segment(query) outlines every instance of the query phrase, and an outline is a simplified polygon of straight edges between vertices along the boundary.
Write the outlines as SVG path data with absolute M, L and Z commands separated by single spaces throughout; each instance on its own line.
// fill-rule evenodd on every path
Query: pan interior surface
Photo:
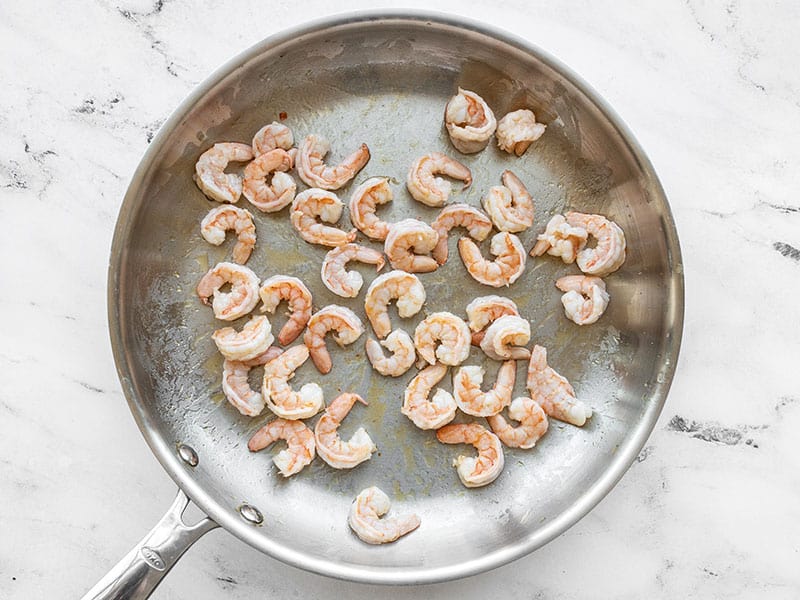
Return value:
M 115 237 L 110 290 L 112 337 L 123 386 L 148 442 L 171 475 L 208 514 L 254 547 L 305 569 L 356 580 L 391 583 L 437 581 L 491 568 L 542 545 L 586 513 L 612 487 L 639 451 L 659 414 L 672 374 L 680 340 L 683 298 L 680 255 L 669 208 L 650 165 L 603 103 L 551 60 L 516 41 L 442 19 L 392 17 L 342 20 L 269 39 L 221 70 L 176 112 L 151 146 L 126 196 Z M 438 444 L 432 431 L 419 431 L 400 411 L 403 391 L 416 369 L 394 380 L 374 373 L 364 354 L 364 341 L 373 334 L 363 311 L 364 291 L 375 276 L 374 268 L 356 267 L 366 276 L 363 291 L 353 301 L 337 297 L 322 285 L 319 269 L 327 249 L 303 242 L 289 223 L 288 210 L 266 215 L 240 200 L 255 216 L 258 241 L 248 265 L 262 279 L 280 273 L 299 277 L 312 289 L 315 310 L 331 303 L 351 307 L 365 322 L 367 333 L 344 350 L 329 340 L 335 368 L 321 377 L 309 361 L 298 372 L 293 385 L 317 381 L 329 402 L 342 391 L 359 392 L 370 404 L 354 408 L 340 430 L 345 439 L 363 425 L 379 448 L 371 460 L 351 470 L 336 471 L 318 459 L 298 475 L 284 480 L 270 462 L 274 449 L 251 454 L 246 440 L 272 416 L 244 417 L 225 401 L 220 387 L 222 362 L 210 334 L 223 324 L 195 297 L 194 286 L 209 267 L 231 256 L 232 234 L 220 248 L 207 244 L 199 234 L 200 219 L 218 204 L 205 198 L 192 179 L 197 156 L 217 141 L 249 142 L 259 128 L 283 114 L 298 141 L 311 132 L 323 135 L 332 142 L 331 163 L 367 142 L 373 157 L 351 184 L 336 192 L 346 203 L 356 185 L 373 176 L 391 177 L 395 201 L 379 213 L 389 221 L 415 216 L 430 222 L 438 212 L 413 201 L 403 185 L 412 160 L 434 150 L 462 160 L 473 172 L 474 184 L 451 199 L 475 205 L 508 167 L 524 181 L 535 199 L 535 224 L 520 237 L 528 250 L 551 216 L 570 209 L 607 215 L 624 229 L 629 247 L 623 268 L 606 278 L 612 302 L 598 324 L 581 328 L 565 318 L 554 279 L 579 270 L 552 257 L 530 258 L 523 277 L 510 287 L 497 290 L 479 285 L 466 274 L 455 246 L 460 230 L 450 236 L 450 260 L 438 271 L 420 276 L 428 294 L 424 310 L 414 318 L 392 322 L 410 333 L 426 314 L 445 309 L 463 315 L 466 304 L 476 296 L 498 293 L 512 298 L 532 324 L 532 342 L 546 346 L 550 365 L 567 377 L 595 414 L 583 429 L 552 420 L 549 433 L 531 450 L 507 449 L 504 473 L 488 487 L 467 490 L 459 482 L 451 461 L 472 448 Z M 459 86 L 481 93 L 499 118 L 511 110 L 530 107 L 548 127 L 545 135 L 520 159 L 499 151 L 494 142 L 482 153 L 464 156 L 452 149 L 442 122 L 444 106 Z M 395 543 L 374 548 L 359 541 L 347 528 L 348 507 L 358 492 L 371 484 L 382 488 L 393 500 L 392 512 L 415 512 L 423 519 L 419 530 Z M 190 444 L 201 458 L 194 469 L 177 460 L 176 444 Z M 247 502 L 265 515 L 261 527 L 245 522 L 236 510 Z M 465 364 L 487 364 L 489 383 L 497 371 L 475 347 Z M 519 361 L 515 397 L 525 395 L 525 366 Z M 286 319 L 281 313 L 272 320 L 276 332 Z M 441 386 L 452 390 L 449 375 Z

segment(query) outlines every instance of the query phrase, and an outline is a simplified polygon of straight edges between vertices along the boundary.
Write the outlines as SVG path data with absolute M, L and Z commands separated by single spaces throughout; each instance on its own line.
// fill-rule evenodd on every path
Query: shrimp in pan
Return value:
M 262 301 L 261 311 L 274 314 L 277 307 L 283 300 L 287 301 L 290 313 L 289 319 L 284 325 L 278 335 L 278 341 L 283 345 L 287 345 L 296 339 L 302 332 L 311 317 L 312 307 L 312 295 L 303 282 L 296 277 L 277 275 L 264 280 L 259 290 L 259 295 Z
M 471 337 L 468 326 L 462 319 L 451 313 L 443 311 L 430 314 L 427 318 L 418 324 L 414 336 L 414 342 L 418 352 L 423 359 L 432 365 L 438 361 L 446 365 L 455 366 L 463 362 L 469 356 Z
M 415 347 L 410 335 L 401 329 L 393 330 L 384 340 L 379 342 L 371 338 L 367 339 L 365 347 L 366 354 L 374 369 L 383 375 L 395 377 L 402 375 L 414 364 L 416 357 Z M 382 347 L 391 352 L 391 356 L 384 356 Z
M 233 230 L 237 237 L 237 242 L 233 250 L 233 262 L 240 264 L 245 264 L 249 258 L 256 241 L 256 230 L 252 215 L 249 211 L 230 205 L 223 205 L 211 210 L 201 222 L 201 236 L 212 245 L 219 246 L 224 242 L 226 231 Z
M 292 162 L 291 156 L 284 149 L 275 149 L 258 156 L 248 164 L 244 171 L 243 192 L 248 201 L 263 212 L 277 212 L 294 201 L 296 189 L 296 184 L 292 176 L 285 172 L 291 168 Z
M 329 190 L 339 189 L 352 179 L 366 164 L 370 158 L 370 153 L 366 144 L 362 144 L 357 150 L 343 160 L 339 165 L 329 166 L 324 163 L 324 158 L 330 150 L 330 143 L 324 138 L 314 135 L 308 135 L 301 143 L 298 149 L 296 164 L 298 175 L 308 186 Z
M 353 343 L 364 331 L 364 327 L 358 316 L 351 309 L 335 305 L 328 305 L 312 315 L 309 321 L 303 339 L 304 343 L 308 347 L 312 360 L 319 371 L 324 374 L 330 372 L 332 365 L 332 360 L 325 344 L 325 335 L 330 331 L 334 331 L 333 339 L 338 345 L 343 346 Z
M 266 448 L 278 440 L 285 440 L 288 447 L 273 457 L 273 462 L 283 477 L 289 477 L 299 472 L 315 458 L 315 440 L 313 432 L 300 420 L 287 420 L 279 418 L 268 423 L 258 430 L 250 439 L 248 443 L 248 449 L 252 452 L 256 452 Z
M 305 419 L 317 414 L 324 405 L 322 388 L 316 383 L 305 383 L 298 392 L 292 389 L 289 380 L 294 376 L 294 372 L 302 366 L 309 357 L 309 352 L 305 345 L 297 345 L 289 348 L 276 358 L 265 364 L 262 388 L 262 393 L 268 408 L 279 417 L 290 420 Z
M 251 312 L 258 302 L 258 290 L 259 282 L 258 278 L 252 270 L 244 266 L 232 263 L 222 262 L 211 268 L 201 279 L 196 288 L 196 292 L 203 303 L 208 305 L 209 299 L 213 294 L 212 308 L 217 319 L 230 321 L 235 320 Z M 231 283 L 231 291 L 221 293 L 220 288 L 227 283 Z
M 387 336 L 392 330 L 391 323 L 388 312 L 388 304 L 395 299 L 398 313 L 401 318 L 408 318 L 417 314 L 422 307 L 426 299 L 426 292 L 417 275 L 397 270 L 379 276 L 372 282 L 367 291 L 365 301 L 365 311 L 376 335 L 381 339 Z
M 488 327 L 480 344 L 481 348 L 487 356 L 495 360 L 514 359 L 512 360 L 529 359 L 530 351 L 524 347 L 530 340 L 531 333 L 529 321 L 519 316 L 505 315 L 497 319 Z
M 578 275 L 562 277 L 555 282 L 556 287 L 564 292 L 561 301 L 564 307 L 566 316 L 578 325 L 585 325 L 595 323 L 602 315 L 608 305 L 610 297 L 606 290 L 605 282 L 598 277 Z
M 460 367 L 453 377 L 453 395 L 456 403 L 461 410 L 467 414 L 475 416 L 489 416 L 497 414 L 510 403 L 516 376 L 516 363 L 512 359 L 503 363 L 497 375 L 495 384 L 491 390 L 484 392 L 481 388 L 485 372 L 484 368 L 480 366 L 468 366 Z
M 339 438 L 338 429 L 342 421 L 348 414 L 357 401 L 367 406 L 367 401 L 357 394 L 351 393 L 343 393 L 329 404 L 322 417 L 318 420 L 314 430 L 317 452 L 322 459 L 333 468 L 340 469 L 347 469 L 352 468 L 365 461 L 370 459 L 372 454 L 377 448 L 363 427 L 359 428 L 347 442 Z
M 549 423 L 546 414 L 539 404 L 530 398 L 521 397 L 513 400 L 508 409 L 508 414 L 511 419 L 520 422 L 519 426 L 513 426 L 500 414 L 487 417 L 491 429 L 506 446 L 525 449 L 533 448 L 538 440 L 546 433 Z
M 320 189 L 311 188 L 297 195 L 292 203 L 290 218 L 293 225 L 303 239 L 310 243 L 334 247 L 343 245 L 353 241 L 356 236 L 355 228 L 348 232 L 323 223 L 336 223 L 341 217 L 343 210 L 343 205 L 340 199 L 331 192 Z M 322 222 L 317 221 L 318 217 Z
M 265 404 L 262 394 L 258 391 L 253 390 L 250 386 L 248 380 L 248 374 L 253 367 L 264 365 L 281 354 L 283 350 L 271 345 L 265 352 L 247 361 L 238 361 L 227 359 L 223 362 L 222 388 L 227 400 L 244 416 L 257 416 L 263 411 Z
M 256 157 L 276 149 L 281 149 L 286 151 L 290 151 L 294 144 L 294 138 L 291 129 L 286 125 L 273 121 L 272 123 L 264 126 L 256 133 L 252 141 L 252 147 L 255 158 Z
M 515 303 L 511 299 L 496 295 L 489 295 L 473 299 L 466 307 L 466 311 L 468 319 L 468 324 L 472 332 L 472 345 L 479 345 L 485 335 L 485 328 L 494 321 L 499 318 L 506 315 L 519 316 L 519 311 Z
M 438 235 L 436 231 L 424 222 L 414 219 L 405 219 L 393 224 L 389 229 L 385 242 L 384 250 L 393 268 L 412 273 L 424 273 L 436 270 L 439 265 L 435 259 L 426 255 L 434 249 L 438 241 Z
M 368 179 L 356 188 L 353 193 L 349 204 L 350 218 L 354 226 L 370 238 L 377 241 L 384 241 L 389 231 L 390 223 L 383 221 L 376 216 L 376 206 L 391 203 L 393 196 L 387 177 L 374 177 Z
M 391 504 L 389 498 L 382 490 L 374 486 L 365 489 L 360 492 L 352 504 L 349 512 L 348 521 L 350 527 L 362 541 L 372 544 L 390 543 L 419 527 L 421 521 L 419 517 L 413 514 L 404 516 L 381 517 L 389 511 Z
M 214 331 L 212 338 L 221 354 L 228 359 L 238 361 L 248 361 L 264 353 L 274 341 L 269 320 L 264 316 L 255 316 L 238 332 L 230 326 Z
M 588 275 L 603 277 L 617 270 L 624 263 L 626 256 L 626 243 L 623 230 L 615 223 L 600 215 L 569 212 L 565 216 L 567 222 L 570 226 L 583 228 L 592 236 L 596 237 L 597 243 L 595 248 L 584 247 L 577 254 L 576 262 L 581 270 Z
M 507 114 L 499 121 L 496 132 L 497 144 L 500 149 L 520 156 L 526 152 L 532 142 L 536 141 L 545 133 L 546 125 L 536 122 L 535 114 L 531 110 L 521 109 Z
M 357 296 L 363 284 L 363 276 L 356 271 L 346 271 L 347 262 L 354 261 L 375 265 L 378 272 L 385 266 L 385 260 L 381 252 L 358 244 L 350 243 L 332 249 L 326 255 L 321 266 L 321 277 L 324 284 L 330 291 L 342 297 L 349 298 Z
M 548 416 L 581 427 L 592 415 L 592 410 L 582 402 L 577 399 L 574 390 L 567 380 L 547 365 L 547 353 L 544 347 L 536 345 L 531 352 L 526 385 L 531 396 L 544 410 Z
M 539 256 L 546 253 L 552 256 L 560 257 L 565 264 L 572 264 L 576 259 L 578 253 L 587 243 L 588 233 L 584 227 L 570 225 L 562 215 L 554 215 L 547 224 L 544 233 L 538 235 L 537 240 L 530 253 L 531 256 Z
M 195 172 L 195 180 L 197 185 L 206 196 L 215 201 L 235 204 L 239 199 L 242 193 L 242 178 L 236 174 L 224 173 L 225 169 L 230 162 L 247 162 L 253 158 L 252 148 L 246 144 L 225 142 L 216 144 L 202 154 L 196 163 Z
M 426 205 L 433 207 L 442 207 L 447 201 L 452 189 L 452 184 L 448 181 L 435 175 L 444 175 L 463 182 L 463 190 L 472 184 L 472 175 L 469 169 L 461 163 L 441 153 L 434 152 L 418 158 L 412 165 L 407 176 L 407 188 L 414 199 Z
M 492 230 L 492 223 L 488 217 L 478 209 L 467 204 L 459 203 L 445 206 L 431 225 L 438 235 L 438 241 L 431 254 L 440 266 L 448 260 L 448 232 L 456 227 L 464 227 L 473 239 L 480 242 L 486 239 Z
M 453 463 L 464 486 L 469 487 L 479 487 L 489 484 L 499 476 L 504 466 L 504 457 L 501 442 L 496 435 L 477 423 L 467 424 L 449 424 L 439 429 L 436 434 L 439 441 L 448 444 L 466 444 L 473 445 L 478 451 L 477 457 L 458 456 Z
M 452 421 L 456 413 L 457 406 L 452 394 L 438 387 L 431 400 L 429 396 L 432 388 L 444 378 L 447 372 L 447 366 L 440 363 L 423 368 L 411 381 L 404 392 L 404 401 L 400 411 L 405 415 L 418 427 L 423 430 L 436 429 Z
M 458 93 L 449 100 L 445 110 L 445 124 L 453 146 L 462 153 L 467 154 L 479 152 L 486 147 L 497 126 L 497 122 L 493 113 L 486 102 L 477 94 L 471 91 L 459 88 Z
M 534 217 L 534 207 L 532 197 L 518 177 L 508 170 L 504 170 L 501 177 L 504 185 L 491 187 L 483 200 L 484 208 L 498 230 L 513 233 L 522 232 L 532 225 Z
M 459 252 L 465 266 L 472 277 L 480 283 L 494 287 L 508 286 L 516 281 L 524 272 L 526 260 L 526 253 L 519 239 L 516 235 L 505 232 L 501 232 L 492 237 L 490 244 L 490 252 L 495 256 L 495 260 L 491 261 L 483 257 L 477 244 L 469 238 L 461 238 L 458 243 Z

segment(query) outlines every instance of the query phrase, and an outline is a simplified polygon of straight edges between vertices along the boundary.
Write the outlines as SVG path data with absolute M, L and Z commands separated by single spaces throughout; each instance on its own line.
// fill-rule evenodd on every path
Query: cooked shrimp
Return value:
M 332 365 L 332 361 L 325 344 L 325 335 L 330 331 L 334 331 L 333 339 L 340 347 L 353 343 L 364 331 L 364 327 L 358 316 L 351 309 L 335 305 L 329 305 L 314 313 L 309 320 L 303 340 L 310 352 L 312 360 L 319 371 L 324 374 L 330 372 Z
M 234 230 L 238 240 L 233 250 L 233 261 L 239 264 L 245 264 L 249 258 L 256 241 L 256 230 L 253 220 L 253 216 L 249 211 L 230 205 L 225 205 L 212 209 L 201 222 L 201 235 L 205 240 L 213 245 L 218 246 L 223 243 L 227 230 Z
M 460 367 L 453 377 L 453 395 L 456 403 L 461 410 L 467 414 L 475 416 L 489 416 L 497 414 L 510 403 L 516 376 L 516 363 L 512 360 L 504 362 L 497 374 L 495 384 L 491 390 L 483 392 L 481 388 L 486 370 L 480 366 L 470 366 Z
M 479 152 L 486 147 L 497 126 L 497 122 L 493 113 L 486 102 L 478 95 L 471 91 L 459 88 L 458 93 L 449 100 L 445 110 L 445 124 L 452 143 L 456 149 L 463 153 L 468 154 Z
M 405 219 L 391 225 L 385 241 L 384 250 L 393 268 L 413 273 L 421 273 L 435 271 L 439 265 L 431 256 L 425 256 L 437 245 L 438 235 L 435 230 L 425 223 L 415 219 Z
M 533 199 L 521 181 L 510 170 L 506 170 L 501 174 L 503 185 L 490 188 L 487 194 L 483 199 L 483 206 L 498 230 L 514 233 L 523 231 L 532 225 L 534 217 L 534 210 Z
M 255 316 L 238 332 L 230 326 L 214 331 L 212 338 L 220 352 L 225 358 L 236 361 L 248 361 L 264 353 L 274 341 L 269 320 L 264 316 Z
M 546 433 L 549 423 L 545 413 L 538 403 L 527 397 L 521 397 L 513 400 L 509 406 L 508 413 L 511 419 L 520 422 L 520 426 L 514 427 L 500 414 L 489 416 L 487 420 L 492 430 L 506 446 L 525 449 L 533 448 L 538 440 Z
M 262 301 L 261 311 L 274 314 L 277 307 L 283 300 L 287 301 L 289 310 L 289 319 L 284 325 L 278 335 L 278 341 L 283 345 L 287 345 L 295 340 L 302 332 L 311 317 L 312 305 L 312 295 L 303 282 L 296 277 L 277 275 L 264 280 L 259 290 L 259 295 Z
M 350 243 L 332 249 L 326 255 L 321 266 L 321 277 L 324 284 L 331 292 L 343 297 L 348 298 L 357 296 L 363 284 L 363 276 L 356 271 L 346 271 L 347 262 L 354 261 L 375 265 L 378 272 L 385 266 L 385 260 L 381 252 L 358 244 Z
M 588 234 L 585 228 L 571 226 L 562 215 L 554 215 L 547 224 L 545 232 L 537 236 L 537 241 L 530 252 L 531 256 L 539 256 L 546 253 L 552 256 L 560 257 L 564 263 L 569 264 L 574 262 L 579 251 L 586 245 Z
M 414 364 L 416 357 L 414 344 L 409 334 L 401 329 L 397 329 L 389 334 L 386 339 L 379 342 L 371 338 L 367 339 L 365 348 L 367 356 L 374 369 L 383 375 L 395 377 L 402 375 Z M 381 345 L 393 354 L 388 357 L 384 356 Z
M 459 478 L 466 487 L 479 487 L 489 484 L 499 476 L 504 466 L 504 458 L 501 443 L 497 436 L 482 426 L 476 423 L 454 424 L 447 425 L 438 430 L 436 434 L 439 441 L 448 444 L 471 444 L 478 450 L 478 457 L 458 456 L 453 463 L 457 470 Z
M 282 149 L 288 151 L 293 148 L 294 142 L 293 133 L 289 127 L 278 122 L 274 122 L 264 126 L 256 133 L 252 141 L 252 146 L 253 152 L 256 157 L 276 149 Z
M 626 256 L 626 243 L 623 230 L 614 222 L 609 220 L 602 215 L 586 214 L 574 212 L 568 212 L 565 216 L 570 226 L 584 228 L 590 235 L 595 237 L 597 241 L 596 247 L 592 248 L 585 247 L 578 252 L 576 260 L 579 268 L 588 275 L 603 277 L 617 270 L 624 263 Z
M 248 144 L 234 143 L 217 143 L 202 154 L 196 164 L 195 171 L 196 175 L 195 180 L 198 186 L 205 195 L 213 200 L 235 204 L 240 198 L 242 191 L 242 178 L 236 174 L 228 174 L 224 172 L 229 162 L 246 162 L 253 158 L 252 148 Z
M 448 199 L 452 189 L 452 184 L 448 181 L 435 175 L 442 174 L 463 182 L 465 189 L 472 184 L 472 176 L 470 170 L 464 165 L 456 160 L 438 152 L 434 152 L 418 158 L 410 168 L 407 178 L 407 188 L 414 199 L 428 206 L 437 207 L 443 206 Z
M 496 132 L 497 143 L 499 148 L 509 153 L 513 153 L 519 156 L 525 153 L 531 143 L 537 140 L 545 133 L 546 125 L 537 123 L 533 112 L 526 109 L 509 112 L 499 121 Z
M 252 367 L 263 365 L 280 355 L 283 350 L 271 345 L 265 352 L 248 361 L 238 361 L 226 359 L 223 363 L 222 388 L 227 400 L 244 416 L 257 416 L 262 412 L 265 405 L 262 394 L 252 389 L 248 381 L 248 375 Z
M 375 213 L 377 205 L 388 204 L 394 197 L 388 182 L 388 178 L 382 177 L 374 177 L 368 179 L 356 188 L 353 193 L 349 204 L 350 218 L 354 226 L 371 239 L 379 241 L 385 240 L 389 230 L 390 224 L 378 218 Z
M 496 295 L 489 295 L 476 298 L 469 303 L 466 308 L 466 312 L 468 317 L 468 324 L 472 332 L 472 345 L 479 345 L 485 335 L 485 328 L 491 323 L 502 316 L 509 315 L 519 316 L 519 312 L 517 306 L 511 299 Z
M 396 270 L 379 276 L 372 282 L 367 291 L 365 301 L 365 312 L 378 338 L 385 338 L 392 329 L 388 311 L 388 304 L 395 299 L 398 313 L 401 318 L 408 318 L 417 314 L 422 307 L 426 299 L 425 289 L 417 276 L 400 270 Z
M 265 364 L 262 388 L 262 393 L 267 405 L 273 413 L 282 418 L 292 420 L 309 418 L 319 412 L 324 405 L 322 389 L 317 383 L 305 383 L 298 391 L 294 391 L 288 382 L 294 376 L 294 372 L 305 363 L 309 356 L 309 351 L 305 345 L 297 345 L 289 348 L 276 358 Z
M 527 387 L 531 396 L 543 409 L 548 416 L 581 427 L 592 415 L 592 410 L 582 402 L 577 400 L 574 390 L 567 380 L 553 369 L 547 365 L 547 354 L 545 348 L 535 345 L 532 351 L 527 376 Z
M 455 366 L 463 362 L 469 354 L 471 337 L 467 324 L 459 317 L 451 313 L 442 311 L 431 314 L 416 327 L 414 338 L 414 343 L 421 357 L 432 365 L 439 361 L 446 365 Z
M 362 541 L 371 544 L 380 544 L 392 542 L 414 530 L 420 525 L 420 518 L 416 515 L 397 516 L 380 518 L 388 512 L 391 506 L 389 498 L 382 490 L 373 486 L 361 491 L 352 504 L 349 512 L 348 521 L 350 527 Z
M 360 395 L 352 393 L 343 393 L 330 403 L 323 414 L 317 422 L 314 432 L 318 455 L 330 466 L 339 469 L 350 469 L 371 458 L 371 454 L 378 449 L 363 427 L 359 428 L 348 441 L 344 441 L 339 437 L 338 429 L 342 421 L 350 411 L 356 402 L 367 403 Z
M 511 359 L 516 360 L 529 358 L 530 354 L 529 350 L 524 347 L 530 340 L 531 333 L 529 321 L 519 316 L 505 315 L 495 320 L 486 330 L 485 335 L 480 344 L 481 348 L 487 356 L 496 360 Z
M 505 232 L 500 232 L 492 237 L 490 244 L 490 252 L 496 257 L 494 261 L 489 261 L 483 257 L 477 244 L 469 238 L 461 238 L 458 243 L 459 252 L 465 266 L 472 277 L 480 283 L 494 287 L 508 286 L 516 281 L 522 274 L 525 268 L 526 258 L 526 253 L 519 239 L 516 235 Z
M 266 448 L 278 440 L 285 440 L 288 446 L 273 457 L 273 462 L 284 477 L 289 477 L 299 472 L 315 458 L 315 440 L 313 432 L 300 420 L 287 420 L 279 418 L 266 424 L 255 433 L 248 442 L 248 449 L 252 452 L 256 452 Z
M 418 427 L 423 430 L 436 429 L 452 421 L 456 413 L 457 406 L 452 394 L 438 387 L 431 400 L 429 396 L 431 391 L 446 375 L 448 367 L 441 362 L 421 369 L 408 385 L 404 393 L 404 401 L 400 411 L 405 415 Z
M 359 149 L 347 157 L 338 165 L 332 167 L 325 164 L 323 160 L 330 150 L 330 144 L 326 139 L 313 135 L 308 135 L 299 146 L 297 157 L 297 171 L 299 176 L 307 185 L 328 190 L 339 189 L 354 177 L 366 164 L 370 158 L 370 153 L 366 144 L 362 144 Z
M 296 189 L 296 184 L 293 178 L 286 172 L 291 168 L 292 160 L 289 154 L 283 149 L 275 149 L 258 156 L 248 164 L 244 171 L 243 192 L 248 201 L 263 212 L 276 212 L 288 205 L 294 200 Z
M 341 217 L 343 210 L 343 205 L 340 199 L 331 192 L 315 188 L 311 188 L 297 195 L 292 203 L 290 218 L 293 225 L 303 239 L 310 243 L 334 247 L 342 245 L 353 241 L 356 236 L 356 229 L 346 232 L 340 229 L 318 222 L 317 218 L 326 223 L 336 223 Z
M 448 232 L 455 227 L 462 227 L 466 228 L 470 236 L 477 241 L 484 241 L 491 232 L 492 224 L 488 217 L 478 209 L 462 203 L 445 206 L 431 225 L 438 235 L 438 241 L 431 254 L 440 266 L 448 260 Z
M 565 292 L 561 299 L 567 317 L 579 325 L 585 325 L 594 323 L 600 318 L 608 305 L 610 298 L 606 290 L 605 282 L 598 277 L 577 275 L 563 277 L 557 280 L 555 284 L 561 291 Z
M 253 271 L 244 266 L 232 263 L 222 262 L 210 269 L 201 279 L 196 288 L 196 292 L 203 303 L 208 305 L 209 299 L 213 294 L 212 308 L 217 319 L 230 321 L 238 319 L 252 311 L 258 301 L 258 290 L 259 280 Z M 231 284 L 230 292 L 221 292 L 220 288 L 227 283 Z

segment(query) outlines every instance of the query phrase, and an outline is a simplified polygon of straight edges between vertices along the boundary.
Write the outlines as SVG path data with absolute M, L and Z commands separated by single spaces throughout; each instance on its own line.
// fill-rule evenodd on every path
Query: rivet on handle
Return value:
M 263 522 L 263 516 L 261 512 L 255 507 L 246 503 L 239 506 L 238 510 L 243 519 L 251 523 L 258 525 Z
M 178 452 L 179 456 L 184 462 L 192 467 L 196 467 L 199 462 L 199 458 L 195 450 L 191 447 L 187 445 L 183 444 L 178 444 Z

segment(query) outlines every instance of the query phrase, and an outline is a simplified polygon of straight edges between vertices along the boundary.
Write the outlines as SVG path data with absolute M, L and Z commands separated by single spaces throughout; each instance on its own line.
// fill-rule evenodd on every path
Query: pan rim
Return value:
M 684 309 L 684 281 L 680 246 L 672 213 L 664 190 L 649 159 L 628 127 L 607 102 L 578 75 L 559 60 L 528 41 L 511 33 L 466 17 L 432 11 L 431 10 L 369 10 L 341 13 L 300 24 L 263 39 L 226 62 L 193 89 L 164 122 L 144 154 L 132 177 L 120 208 L 114 232 L 108 270 L 107 301 L 109 328 L 112 350 L 119 379 L 129 407 L 148 446 L 169 475 L 203 511 L 229 532 L 265 554 L 298 568 L 339 579 L 371 584 L 428 584 L 458 579 L 493 569 L 526 555 L 543 546 L 568 529 L 587 514 L 614 488 L 643 448 L 661 413 L 676 369 L 683 331 Z M 255 57 L 299 36 L 313 34 L 332 28 L 357 23 L 367 24 L 393 22 L 412 24 L 435 23 L 442 26 L 467 30 L 495 39 L 530 55 L 556 71 L 584 94 L 618 133 L 644 172 L 649 176 L 664 218 L 664 231 L 672 274 L 669 280 L 670 338 L 665 341 L 661 367 L 651 389 L 649 400 L 635 433 L 617 450 L 615 459 L 593 485 L 562 512 L 539 530 L 492 553 L 458 564 L 432 568 L 357 566 L 314 557 L 280 544 L 261 534 L 229 509 L 218 504 L 191 476 L 176 454 L 174 446 L 162 438 L 151 415 L 138 399 L 132 380 L 130 358 L 125 350 L 121 316 L 125 306 L 117 292 L 125 267 L 125 249 L 135 210 L 135 195 L 170 133 L 211 88 Z

